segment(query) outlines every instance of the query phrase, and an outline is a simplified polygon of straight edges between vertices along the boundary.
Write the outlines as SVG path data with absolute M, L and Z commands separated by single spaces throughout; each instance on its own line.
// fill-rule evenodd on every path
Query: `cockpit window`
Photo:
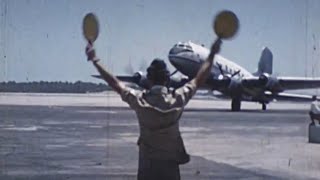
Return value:
M 173 48 L 169 51 L 169 54 L 173 54 L 183 52 L 193 52 L 192 46 L 188 44 L 184 43 L 178 43 L 176 44 L 175 44 Z

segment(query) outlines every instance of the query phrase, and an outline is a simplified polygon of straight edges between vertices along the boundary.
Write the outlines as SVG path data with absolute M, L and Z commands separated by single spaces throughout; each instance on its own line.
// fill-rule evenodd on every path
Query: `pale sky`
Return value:
M 158 57 L 168 60 L 167 56 L 170 48 L 177 42 L 190 40 L 208 47 L 215 38 L 211 27 L 213 16 L 218 12 L 224 9 L 232 10 L 237 14 L 241 25 L 238 36 L 232 40 L 225 41 L 222 47 L 221 55 L 235 62 L 252 72 L 256 70 L 262 47 L 268 46 L 274 54 L 274 73 L 284 76 L 320 76 L 320 40 L 320 0 L 240 0 L 236 1 L 214 0 L 89 0 L 0 0 L 1 15 L 0 22 L 0 81 L 7 81 L 11 80 L 20 81 L 75 81 L 79 80 L 97 82 L 89 75 L 97 74 L 92 65 L 86 61 L 84 50 L 86 43 L 82 35 L 82 19 L 86 13 L 93 12 L 97 15 L 100 22 L 100 34 L 96 43 L 97 53 L 109 70 L 116 74 L 126 74 L 125 69 L 130 60 L 137 71 L 142 62 L 149 64 L 153 58 Z

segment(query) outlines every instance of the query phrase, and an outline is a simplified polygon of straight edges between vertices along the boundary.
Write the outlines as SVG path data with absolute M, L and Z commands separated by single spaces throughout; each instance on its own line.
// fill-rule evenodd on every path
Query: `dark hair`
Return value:
M 164 84 L 169 82 L 170 74 L 170 73 L 167 68 L 166 64 L 162 59 L 156 58 L 156 60 L 155 58 L 147 69 L 147 76 L 148 80 L 152 81 L 153 84 L 158 85 L 164 85 Z

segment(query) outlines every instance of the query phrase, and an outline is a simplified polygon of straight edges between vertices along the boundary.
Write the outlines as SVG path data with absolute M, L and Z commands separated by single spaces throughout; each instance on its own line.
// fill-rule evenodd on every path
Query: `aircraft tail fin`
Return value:
M 273 64 L 273 55 L 269 48 L 265 47 L 262 52 L 260 58 L 258 65 L 258 69 L 257 72 L 253 73 L 254 75 L 258 76 L 264 73 L 272 74 Z

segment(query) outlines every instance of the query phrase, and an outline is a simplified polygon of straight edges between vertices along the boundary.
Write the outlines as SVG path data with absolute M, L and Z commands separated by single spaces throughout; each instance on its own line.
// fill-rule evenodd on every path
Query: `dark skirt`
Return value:
M 138 180 L 180 180 L 180 174 L 179 165 L 176 161 L 168 160 L 152 159 L 145 157 L 141 151 L 139 153 L 139 159 L 138 176 Z

